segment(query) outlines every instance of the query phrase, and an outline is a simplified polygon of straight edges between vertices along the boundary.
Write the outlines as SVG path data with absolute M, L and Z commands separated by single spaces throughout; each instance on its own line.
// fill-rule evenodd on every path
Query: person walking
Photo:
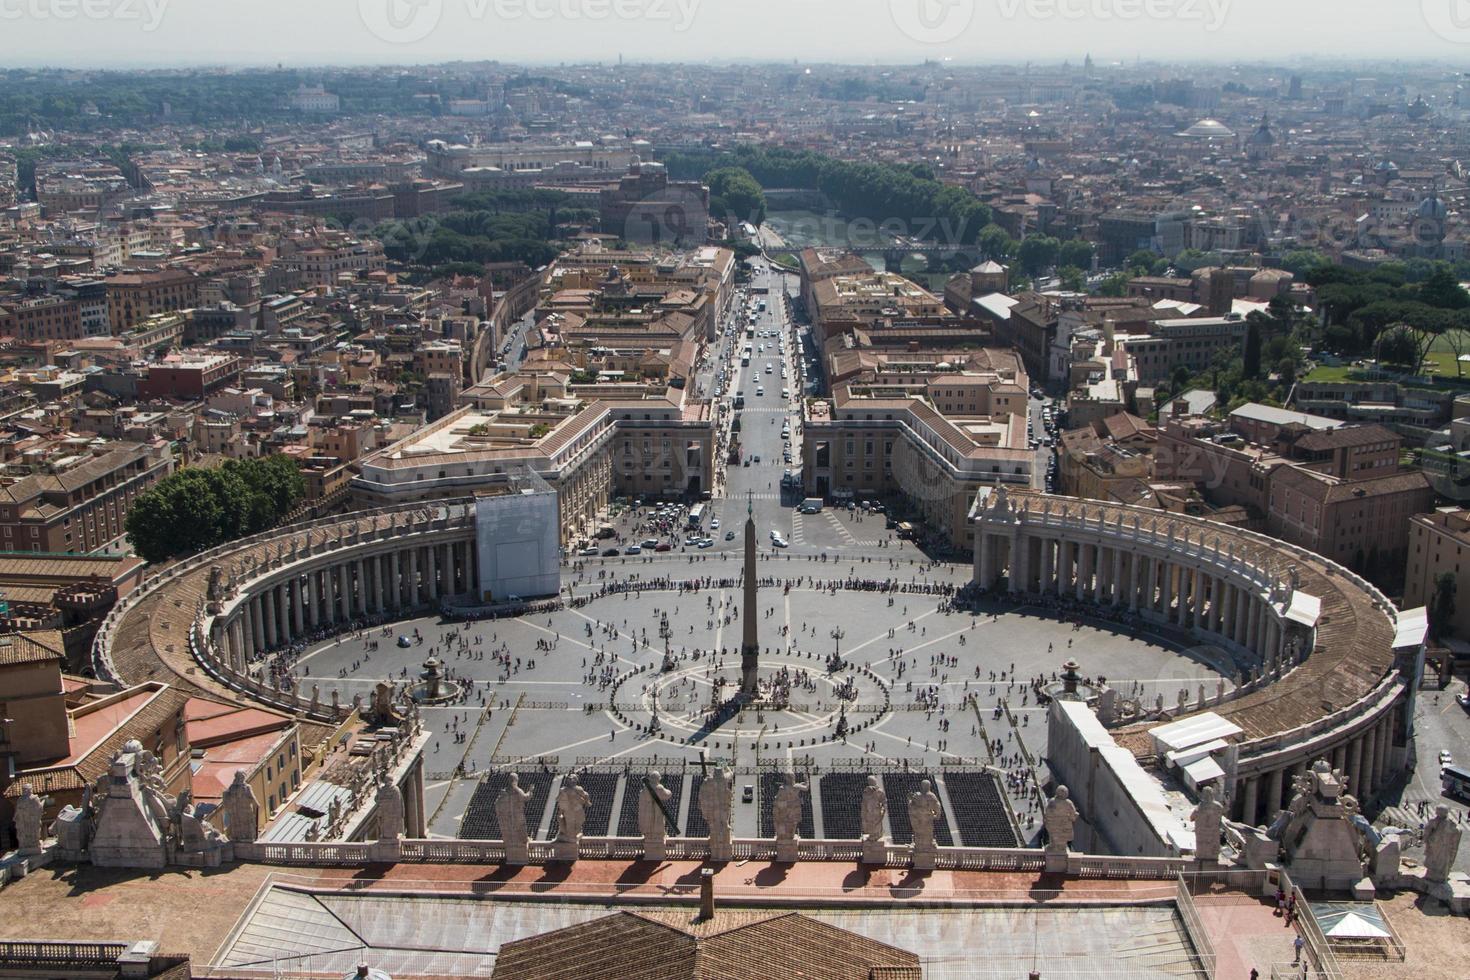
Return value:
M 1305 941 L 1299 933 L 1294 939 L 1293 943 L 1294 951 L 1294 956 L 1293 965 L 1299 965 L 1302 961 L 1302 954 Z

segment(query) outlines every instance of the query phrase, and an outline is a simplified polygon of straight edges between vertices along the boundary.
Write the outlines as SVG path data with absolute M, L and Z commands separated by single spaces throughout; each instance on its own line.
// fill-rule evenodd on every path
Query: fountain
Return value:
M 461 685 L 445 677 L 442 668 L 442 663 L 438 658 L 431 655 L 423 664 L 424 669 L 419 674 L 421 681 L 409 690 L 409 694 L 418 704 L 442 704 L 457 700 L 462 690 Z
M 1100 693 L 1101 678 L 1097 687 L 1083 682 L 1079 672 L 1080 665 L 1071 658 L 1063 664 L 1060 680 L 1043 684 L 1040 690 L 1040 696 L 1045 699 L 1042 703 L 1053 700 L 1092 702 Z

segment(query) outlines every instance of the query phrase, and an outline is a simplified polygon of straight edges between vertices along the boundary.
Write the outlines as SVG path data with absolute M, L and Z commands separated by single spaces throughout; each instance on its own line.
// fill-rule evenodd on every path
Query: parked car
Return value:
M 633 545 L 624 550 L 623 554 L 632 556 L 633 555 L 638 555 L 642 553 L 641 547 L 637 545 Z
M 601 553 L 601 557 L 618 557 L 621 553 L 619 549 L 615 547 L 604 549 Z
M 591 546 L 580 549 L 578 553 L 580 557 L 593 557 L 599 555 L 599 550 L 596 546 Z

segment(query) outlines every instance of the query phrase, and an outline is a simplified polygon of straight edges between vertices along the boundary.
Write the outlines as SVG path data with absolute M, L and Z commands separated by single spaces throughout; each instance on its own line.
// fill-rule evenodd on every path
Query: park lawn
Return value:
M 1319 365 L 1311 370 L 1302 380 L 1321 383 L 1346 382 L 1363 380 L 1363 370 L 1352 365 L 1332 366 Z

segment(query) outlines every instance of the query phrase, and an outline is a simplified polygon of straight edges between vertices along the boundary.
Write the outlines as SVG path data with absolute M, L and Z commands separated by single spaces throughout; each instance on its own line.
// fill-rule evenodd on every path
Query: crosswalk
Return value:
M 823 510 L 820 515 L 835 532 L 841 540 L 841 545 L 857 548 L 877 547 L 881 542 L 877 539 L 859 539 L 831 510 Z M 808 516 L 796 511 L 792 517 L 792 544 L 801 545 L 818 542 L 808 542 L 806 535 L 806 523 Z

